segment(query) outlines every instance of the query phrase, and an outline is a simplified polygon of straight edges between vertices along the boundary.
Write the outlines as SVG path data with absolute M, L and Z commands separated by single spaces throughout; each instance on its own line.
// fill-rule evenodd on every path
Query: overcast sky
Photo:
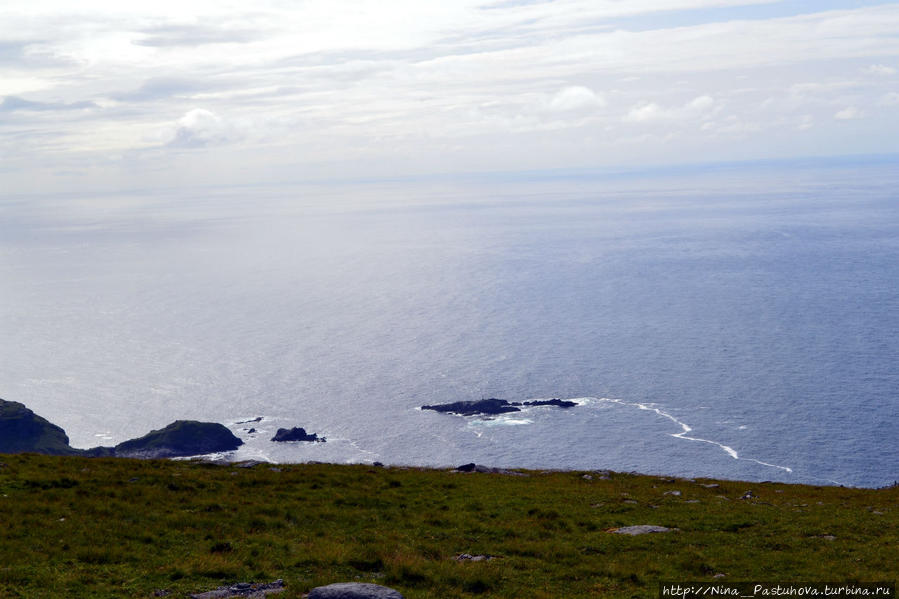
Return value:
M 899 2 L 832 0 L 284 0 L 233 1 L 5 0 L 0 6 L 0 190 L 19 192 L 277 181 L 584 167 L 610 167 L 802 156 L 897 152 L 899 143 Z

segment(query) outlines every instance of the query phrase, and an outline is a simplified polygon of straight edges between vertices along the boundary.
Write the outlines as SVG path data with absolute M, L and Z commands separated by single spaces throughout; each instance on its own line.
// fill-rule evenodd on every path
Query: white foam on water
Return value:
M 579 398 L 598 402 L 611 403 L 652 412 L 663 418 L 671 421 L 682 429 L 679 433 L 668 433 L 673 437 L 689 441 L 711 444 L 719 448 L 734 459 L 752 462 L 764 466 L 779 469 L 789 473 L 793 472 L 792 468 L 785 466 L 769 463 L 752 458 L 741 457 L 735 449 L 722 443 L 712 440 L 688 435 L 694 430 L 687 424 L 669 413 L 664 411 L 655 405 L 636 402 L 628 402 L 620 399 L 610 398 Z
M 468 426 L 481 426 L 485 427 L 508 426 L 519 426 L 533 424 L 533 420 L 517 417 L 498 416 L 487 419 L 480 418 L 471 420 Z

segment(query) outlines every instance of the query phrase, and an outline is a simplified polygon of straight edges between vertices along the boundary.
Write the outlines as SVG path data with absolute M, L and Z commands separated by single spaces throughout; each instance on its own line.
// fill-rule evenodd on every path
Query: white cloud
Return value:
M 655 103 L 651 102 L 638 105 L 634 107 L 625 115 L 624 119 L 626 122 L 641 123 L 662 120 L 669 118 L 670 114 Z
M 715 105 L 715 101 L 711 96 L 705 95 L 697 97 L 688 103 L 686 107 L 687 110 L 701 113 L 710 110 Z
M 237 131 L 212 112 L 204 109 L 193 109 L 177 120 L 168 145 L 178 147 L 202 147 L 221 144 L 233 141 L 238 138 Z
M 581 110 L 601 107 L 605 105 L 605 100 L 590 89 L 582 86 L 570 86 L 562 89 L 555 94 L 548 103 L 549 110 L 561 112 Z
M 897 74 L 897 69 L 892 67 L 880 64 L 869 65 L 865 70 L 866 73 L 874 75 L 887 76 L 891 76 Z
M 834 114 L 834 118 L 838 120 L 854 120 L 862 118 L 864 115 L 861 110 L 854 106 L 849 106 Z
M 643 123 L 677 119 L 681 121 L 700 119 L 712 112 L 716 106 L 716 101 L 710 95 L 701 95 L 687 102 L 680 107 L 670 108 L 665 108 L 654 102 L 645 102 L 632 107 L 623 118 L 624 122 L 637 123 Z
M 756 133 L 762 129 L 760 123 L 750 122 L 746 122 L 734 116 L 730 116 L 719 122 L 711 121 L 707 121 L 699 128 L 705 133 L 720 137 L 731 138 L 741 138 Z
M 261 165 L 267 159 L 317 160 L 324 142 L 336 162 L 347 156 L 364 165 L 387 162 L 390 147 L 431 162 L 430 171 L 446 168 L 439 149 L 446 144 L 465 148 L 478 169 L 497 163 L 504 148 L 520 147 L 524 136 L 539 147 L 571 147 L 597 140 L 590 156 L 613 162 L 619 160 L 617 140 L 647 134 L 650 139 L 674 139 L 717 158 L 717 151 L 704 149 L 711 130 L 752 135 L 758 123 L 771 131 L 773 122 L 794 133 L 808 129 L 802 115 L 810 116 L 821 139 L 845 117 L 881 118 L 884 132 L 898 129 L 877 106 L 897 105 L 894 73 L 899 55 L 899 2 L 824 12 L 809 2 L 794 17 L 768 18 L 770 0 L 453 0 L 310 0 L 302 2 L 259 0 L 251 8 L 236 0 L 159 1 L 147 4 L 104 0 L 4 0 L 0 10 L 0 96 L 12 96 L 0 121 L 0 141 L 0 161 L 14 154 L 18 164 L 47 165 L 49 146 L 61 156 L 76 146 L 85 162 L 98 163 L 109 153 L 162 144 L 185 147 L 228 145 L 228 152 L 253 154 Z M 666 26 L 666 15 L 691 20 L 696 24 Z M 532 151 L 525 154 L 563 162 L 554 152 Z M 63 106 L 85 110 L 37 110 Z M 761 133 L 754 147 L 767 148 Z M 316 139 L 318 152 L 306 151 Z

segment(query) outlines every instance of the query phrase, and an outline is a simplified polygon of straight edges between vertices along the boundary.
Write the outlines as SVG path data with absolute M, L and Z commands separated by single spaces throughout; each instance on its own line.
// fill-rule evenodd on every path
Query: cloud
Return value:
M 812 115 L 806 114 L 799 117 L 798 121 L 796 125 L 796 129 L 802 131 L 810 129 L 814 126 L 814 119 Z
M 43 102 L 27 100 L 17 96 L 5 96 L 0 104 L 0 112 L 27 111 L 51 111 L 82 110 L 98 108 L 98 105 L 93 102 L 83 101 L 70 103 L 50 102 Z
M 122 101 L 133 101 L 138 102 L 154 100 L 193 93 L 202 90 L 209 88 L 205 85 L 201 85 L 199 81 L 192 79 L 176 77 L 154 77 L 147 80 L 136 89 L 132 91 L 112 95 L 116 99 Z
M 855 106 L 849 106 L 834 114 L 834 118 L 838 120 L 854 120 L 862 118 L 865 114 Z
M 648 103 L 644 103 L 634 107 L 628 112 L 624 118 L 625 122 L 641 123 L 662 120 L 670 118 L 671 114 L 661 108 L 658 104 L 652 102 Z
M 869 74 L 883 76 L 891 76 L 897 74 L 897 69 L 892 67 L 880 64 L 876 64 L 868 66 L 863 70 Z
M 738 138 L 742 138 L 748 135 L 756 133 L 762 129 L 761 124 L 754 122 L 747 122 L 742 120 L 735 116 L 729 116 L 720 122 L 708 121 L 703 123 L 700 129 L 705 133 L 720 137 Z
M 703 95 L 698 97 L 697 97 L 691 101 L 686 105 L 686 109 L 695 112 L 705 112 L 711 109 L 715 105 L 715 101 L 710 95 Z
M 701 118 L 713 111 L 716 106 L 716 101 L 710 95 L 701 95 L 687 102 L 683 106 L 672 108 L 665 108 L 654 102 L 645 102 L 637 105 L 630 109 L 623 119 L 625 122 L 636 123 L 643 123 L 677 119 L 682 120 L 691 120 Z
M 549 101 L 548 108 L 553 111 L 560 112 L 574 111 L 601 107 L 605 105 L 605 100 L 590 89 L 582 86 L 570 86 L 562 89 L 555 94 Z
M 141 46 L 158 47 L 197 46 L 211 44 L 219 44 L 248 43 L 261 39 L 264 35 L 262 31 L 245 29 L 234 29 L 226 27 L 191 25 L 161 25 L 150 28 L 143 29 L 139 32 L 147 36 L 133 41 L 133 43 Z
M 430 0 L 357 0 L 292 2 L 260 0 L 252 5 L 211 0 L 133 3 L 104 0 L 8 0 L 0 4 L 0 135 L 8 140 L 28 126 L 30 142 L 14 146 L 21 159 L 43 169 L 51 146 L 58 156 L 85 156 L 84 161 L 149 145 L 189 148 L 229 145 L 214 156 L 248 154 L 257 161 L 321 162 L 325 147 L 334 163 L 387 164 L 392 155 L 414 156 L 426 171 L 450 168 L 440 148 L 451 143 L 474 169 L 515 166 L 506 149 L 581 147 L 578 160 L 615 163 L 628 159 L 619 150 L 622 139 L 677 139 L 678 147 L 719 158 L 721 147 L 708 142 L 718 134 L 751 137 L 752 143 L 727 152 L 821 151 L 821 141 L 846 132 L 844 118 L 868 118 L 883 134 L 865 141 L 875 151 L 899 132 L 892 118 L 897 103 L 899 2 L 776 2 L 772 0 Z M 563 162 L 563 151 L 522 151 L 529 161 Z M 793 135 L 789 151 L 766 138 L 778 128 Z M 686 160 L 693 156 L 658 147 L 658 159 Z M 798 134 L 813 123 L 817 142 Z M 412 160 L 387 166 L 401 172 Z
M 209 110 L 201 109 L 192 109 L 179 119 L 176 123 L 170 139 L 167 145 L 172 147 L 193 148 L 224 144 L 235 140 L 240 137 L 234 127 L 225 122 L 217 115 Z

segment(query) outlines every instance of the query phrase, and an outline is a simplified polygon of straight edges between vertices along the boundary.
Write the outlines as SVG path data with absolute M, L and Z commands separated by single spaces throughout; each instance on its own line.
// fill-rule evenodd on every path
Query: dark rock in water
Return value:
M 324 442 L 326 438 L 319 438 L 316 433 L 307 434 L 304 428 L 300 427 L 296 427 L 289 429 L 279 428 L 274 437 L 272 437 L 271 441 L 278 442 L 291 442 L 295 441 L 314 442 Z
M 573 401 L 554 398 L 555 399 L 546 400 L 524 401 L 521 405 L 530 406 L 553 406 L 563 408 L 577 407 L 578 403 Z
M 242 424 L 257 423 L 262 421 L 264 417 L 260 416 L 249 420 L 241 421 L 236 422 L 235 424 Z
M 426 405 L 420 408 L 445 413 L 451 413 L 464 416 L 483 415 L 496 415 L 520 411 L 522 406 L 532 407 L 537 406 L 551 406 L 563 408 L 576 407 L 577 403 L 573 401 L 556 399 L 544 400 L 536 400 L 520 402 L 511 402 L 501 399 L 491 398 L 472 401 L 461 401 L 444 404 Z
M 421 409 L 431 410 L 443 413 L 452 413 L 464 416 L 479 415 L 497 415 L 505 413 L 517 412 L 521 409 L 503 399 L 490 398 L 486 399 L 471 401 L 461 401 L 444 404 L 432 405 L 424 405 Z
M 0 453 L 16 453 L 31 452 L 55 455 L 78 455 L 80 451 L 70 446 L 68 437 L 62 428 L 37 415 L 20 402 L 0 400 Z
M 402 594 L 395 590 L 387 587 L 370 583 L 336 583 L 325 586 L 313 588 L 307 595 L 307 599 L 403 599 Z
M 237 449 L 243 442 L 222 424 L 191 421 L 177 421 L 162 429 L 153 431 L 142 437 L 121 443 L 115 447 L 115 456 L 120 457 L 128 457 L 150 459 L 193 456 Z
M 192 599 L 225 599 L 249 597 L 257 598 L 272 594 L 280 593 L 286 590 L 283 580 L 279 579 L 271 583 L 251 583 L 243 582 L 228 586 L 223 586 L 213 590 L 189 595 Z

